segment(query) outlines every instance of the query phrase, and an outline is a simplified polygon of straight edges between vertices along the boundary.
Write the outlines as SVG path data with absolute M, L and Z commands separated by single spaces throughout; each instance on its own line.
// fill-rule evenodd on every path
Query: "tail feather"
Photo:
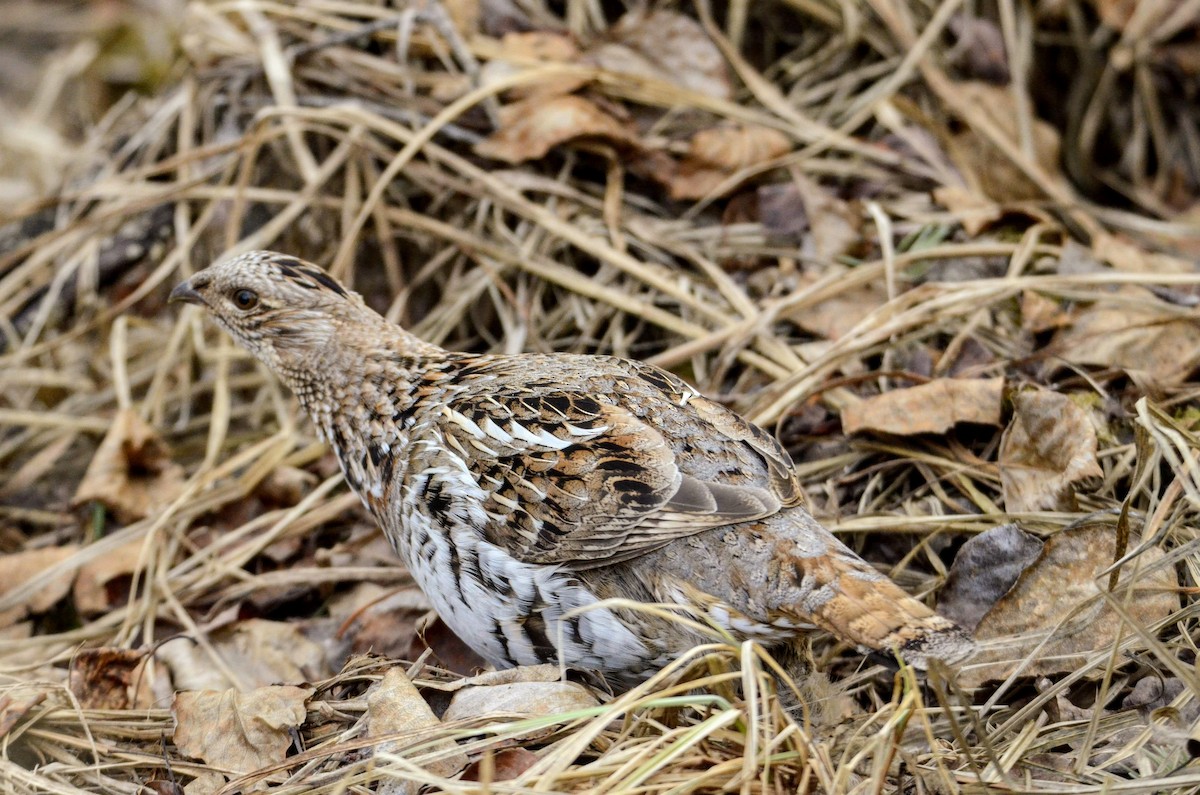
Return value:
M 838 542 L 837 547 L 818 557 L 796 557 L 796 566 L 800 589 L 805 595 L 798 604 L 783 609 L 805 619 L 839 638 L 854 643 L 865 650 L 893 653 L 915 668 L 925 670 L 933 658 L 949 664 L 960 662 L 974 654 L 975 645 L 969 633 L 913 597 Z

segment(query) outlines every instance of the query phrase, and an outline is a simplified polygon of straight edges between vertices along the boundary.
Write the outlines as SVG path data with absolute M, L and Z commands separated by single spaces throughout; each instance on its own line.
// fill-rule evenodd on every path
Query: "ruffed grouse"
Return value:
M 176 287 L 170 298 L 204 306 L 221 326 L 288 384 L 338 457 L 346 479 L 366 504 L 449 628 L 498 667 L 561 661 L 629 683 L 644 677 L 706 638 L 704 624 L 769 644 L 783 643 L 814 625 L 867 650 L 893 652 L 920 669 L 933 657 L 956 662 L 972 652 L 971 638 L 860 559 L 809 515 L 788 455 L 772 436 L 668 373 L 647 364 L 613 357 L 559 354 L 483 355 L 447 352 L 387 321 L 321 269 L 290 256 L 260 250 L 214 265 Z M 692 626 L 636 607 L 640 604 L 683 606 Z

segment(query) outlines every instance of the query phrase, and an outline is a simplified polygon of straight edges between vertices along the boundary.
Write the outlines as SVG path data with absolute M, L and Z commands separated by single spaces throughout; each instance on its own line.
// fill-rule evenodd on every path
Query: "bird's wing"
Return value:
M 800 502 L 803 496 L 787 455 L 774 439 L 720 405 L 701 396 L 678 379 L 650 367 L 649 375 L 669 379 L 665 390 L 636 377 L 606 393 L 500 385 L 486 396 L 474 391 L 454 397 L 445 406 L 440 426 L 448 444 L 461 456 L 487 496 L 485 537 L 522 561 L 582 568 L 605 565 L 644 553 L 671 540 L 722 525 L 758 519 Z M 648 367 L 622 361 L 622 366 Z

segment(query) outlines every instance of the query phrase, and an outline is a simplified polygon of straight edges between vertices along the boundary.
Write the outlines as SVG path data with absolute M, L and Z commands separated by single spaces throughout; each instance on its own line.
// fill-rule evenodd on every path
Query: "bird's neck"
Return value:
M 336 334 L 324 348 L 318 361 L 294 371 L 281 373 L 324 439 L 330 442 L 343 458 L 362 452 L 348 449 L 351 439 L 369 442 L 387 434 L 386 429 L 396 426 L 416 400 L 415 387 L 429 370 L 445 358 L 446 351 L 421 340 L 395 325 L 384 322 L 367 330 L 358 325 L 351 331 Z

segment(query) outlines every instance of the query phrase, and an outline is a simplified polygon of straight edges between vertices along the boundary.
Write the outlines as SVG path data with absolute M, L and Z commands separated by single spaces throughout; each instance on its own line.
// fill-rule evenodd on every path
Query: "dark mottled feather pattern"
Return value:
M 345 473 L 450 627 L 498 666 L 556 660 L 604 670 L 618 679 L 636 680 L 708 636 L 638 609 L 598 604 L 605 599 L 674 604 L 737 637 L 783 642 L 814 625 L 867 649 L 892 650 L 922 668 L 929 656 L 958 661 L 973 649 L 969 636 L 860 560 L 808 514 L 789 457 L 771 436 L 675 377 L 649 365 L 611 357 L 546 354 L 481 356 L 446 352 L 385 321 L 323 271 L 285 254 L 254 252 L 203 270 L 172 295 L 204 306 L 232 336 L 274 370 L 293 389 L 324 438 L 334 446 Z M 255 305 L 242 309 L 231 298 L 241 289 L 254 292 Z

